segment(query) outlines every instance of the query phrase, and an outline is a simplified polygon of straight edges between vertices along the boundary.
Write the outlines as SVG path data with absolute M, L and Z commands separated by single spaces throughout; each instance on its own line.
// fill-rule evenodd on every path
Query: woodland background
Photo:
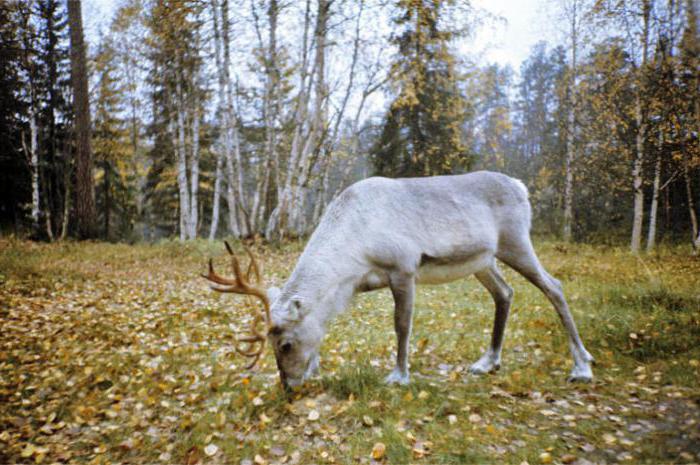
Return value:
M 700 193 L 700 76 L 697 2 L 693 0 L 563 0 L 549 6 L 556 33 L 536 45 L 518 70 L 482 61 L 468 50 L 474 31 L 498 19 L 464 1 L 429 0 L 209 0 L 177 1 L 123 0 L 94 49 L 84 46 L 79 1 L 29 0 L 0 3 L 0 223 L 4 232 L 46 240 L 74 237 L 134 242 L 169 237 L 263 236 L 271 241 L 310 234 L 329 202 L 348 184 L 368 176 L 426 176 L 492 168 L 522 179 L 530 189 L 537 232 L 570 240 L 629 244 L 634 252 L 661 241 L 699 244 L 697 211 Z

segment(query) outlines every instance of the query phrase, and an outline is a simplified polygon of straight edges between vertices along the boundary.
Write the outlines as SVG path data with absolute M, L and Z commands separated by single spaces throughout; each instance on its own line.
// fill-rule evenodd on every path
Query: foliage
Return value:
M 373 150 L 374 169 L 377 174 L 393 177 L 410 176 L 424 176 L 459 173 L 470 169 L 472 159 L 464 144 L 460 128 L 467 116 L 467 103 L 462 95 L 457 82 L 458 76 L 455 58 L 448 48 L 455 33 L 444 26 L 448 1 L 427 1 L 399 1 L 397 5 L 398 15 L 394 20 L 400 32 L 395 40 L 400 54 L 392 65 L 392 74 L 397 95 L 391 104 L 384 123 L 383 130 Z

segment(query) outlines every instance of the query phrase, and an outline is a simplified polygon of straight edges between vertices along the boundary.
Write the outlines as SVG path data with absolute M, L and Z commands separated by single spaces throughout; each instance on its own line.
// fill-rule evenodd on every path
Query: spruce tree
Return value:
M 467 115 L 467 103 L 458 86 L 454 58 L 449 49 L 450 40 L 458 33 L 443 26 L 442 18 L 449 2 L 442 0 L 400 0 L 397 5 L 400 15 L 394 20 L 401 31 L 395 40 L 399 50 L 398 59 L 391 65 L 398 92 L 387 113 L 380 138 L 371 152 L 376 174 L 393 177 L 404 176 L 425 176 L 464 172 L 471 167 L 472 157 L 462 141 L 461 126 Z

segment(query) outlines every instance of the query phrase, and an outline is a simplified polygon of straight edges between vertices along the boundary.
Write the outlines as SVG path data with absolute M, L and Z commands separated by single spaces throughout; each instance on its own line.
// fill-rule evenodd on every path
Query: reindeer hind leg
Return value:
M 529 235 L 526 233 L 521 235 L 511 236 L 500 245 L 497 257 L 522 275 L 543 292 L 555 308 L 568 335 L 570 348 L 574 363 L 573 369 L 569 377 L 569 381 L 582 381 L 587 382 L 592 380 L 592 372 L 590 366 L 593 358 L 585 348 L 582 342 L 562 290 L 561 283 L 550 275 L 546 271 L 540 263 L 534 251 Z

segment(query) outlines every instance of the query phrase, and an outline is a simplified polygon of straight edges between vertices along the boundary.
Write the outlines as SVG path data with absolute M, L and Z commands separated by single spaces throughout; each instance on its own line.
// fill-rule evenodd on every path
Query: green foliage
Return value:
M 393 177 L 406 176 L 425 176 L 465 172 L 471 167 L 472 158 L 462 139 L 461 127 L 467 116 L 467 104 L 458 86 L 457 79 L 456 61 L 449 49 L 449 44 L 455 32 L 441 28 L 446 1 L 399 1 L 397 6 L 398 12 L 395 22 L 401 32 L 395 40 L 400 54 L 392 65 L 392 73 L 398 90 L 385 119 L 382 132 L 372 151 L 372 157 L 376 174 Z

